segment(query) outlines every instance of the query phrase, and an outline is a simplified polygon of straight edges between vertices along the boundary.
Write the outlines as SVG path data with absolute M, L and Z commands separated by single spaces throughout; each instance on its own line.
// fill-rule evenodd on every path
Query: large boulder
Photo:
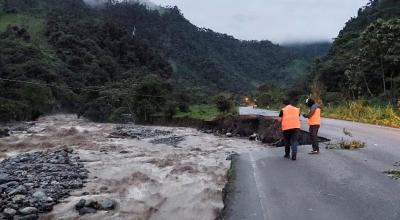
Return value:
M 22 215 L 29 215 L 38 213 L 38 209 L 34 207 L 27 207 L 19 209 L 19 213 Z
M 0 138 L 6 137 L 10 136 L 9 131 L 8 129 L 4 129 L 0 128 Z

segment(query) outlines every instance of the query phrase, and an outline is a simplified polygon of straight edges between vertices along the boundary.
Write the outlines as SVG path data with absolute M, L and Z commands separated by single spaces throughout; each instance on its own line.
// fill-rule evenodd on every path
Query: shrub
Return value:
M 384 106 L 380 106 L 372 105 L 366 102 L 362 101 L 354 101 L 346 104 L 332 107 L 323 107 L 323 116 L 327 117 L 340 119 L 360 122 L 394 127 L 400 127 L 400 115 L 399 110 L 395 107 L 391 105 Z
M 233 99 L 231 95 L 221 94 L 214 97 L 213 101 L 219 111 L 223 113 L 227 113 L 233 110 L 235 105 Z

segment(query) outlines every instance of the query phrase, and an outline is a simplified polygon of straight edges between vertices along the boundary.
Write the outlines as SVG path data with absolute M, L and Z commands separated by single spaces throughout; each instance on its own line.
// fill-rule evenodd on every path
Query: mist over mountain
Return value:
M 110 0 L 84 0 L 84 2 L 88 5 L 93 7 L 96 6 L 103 6 L 107 3 L 112 3 L 110 4 L 116 3 L 120 3 L 133 4 L 138 3 L 146 6 L 150 9 L 157 9 L 161 7 L 148 0 Z

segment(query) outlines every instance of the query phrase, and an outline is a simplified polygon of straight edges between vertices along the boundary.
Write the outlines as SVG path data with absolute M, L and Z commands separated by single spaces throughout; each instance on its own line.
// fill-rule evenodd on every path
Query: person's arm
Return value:
M 313 105 L 310 109 L 309 113 L 307 114 L 303 114 L 303 117 L 307 118 L 311 118 L 314 114 L 316 110 L 318 107 L 318 105 Z

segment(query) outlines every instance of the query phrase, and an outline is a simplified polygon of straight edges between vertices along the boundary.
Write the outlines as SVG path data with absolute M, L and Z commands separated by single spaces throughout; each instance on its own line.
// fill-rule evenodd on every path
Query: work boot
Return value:
M 291 159 L 294 160 L 296 160 L 296 154 L 293 154 Z

